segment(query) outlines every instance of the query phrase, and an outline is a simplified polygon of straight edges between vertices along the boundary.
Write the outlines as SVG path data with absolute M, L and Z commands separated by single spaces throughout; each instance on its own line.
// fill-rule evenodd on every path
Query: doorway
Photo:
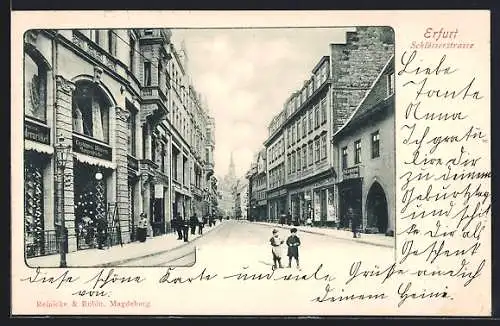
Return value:
M 388 211 L 387 202 L 386 198 L 385 193 L 382 187 L 379 183 L 375 181 L 372 185 L 368 193 L 367 198 L 367 226 L 371 228 L 377 228 L 379 233 L 384 233 L 387 231 L 388 223 Z

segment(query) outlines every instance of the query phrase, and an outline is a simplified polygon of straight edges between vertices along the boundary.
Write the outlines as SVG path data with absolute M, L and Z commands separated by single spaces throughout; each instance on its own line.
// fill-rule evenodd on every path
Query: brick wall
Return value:
M 394 52 L 394 39 L 391 28 L 385 27 L 358 27 L 356 32 L 347 32 L 346 39 L 346 44 L 332 44 L 331 51 L 332 99 L 332 105 L 334 113 L 333 130 L 334 132 L 340 128 L 347 120 L 360 102 L 388 60 Z

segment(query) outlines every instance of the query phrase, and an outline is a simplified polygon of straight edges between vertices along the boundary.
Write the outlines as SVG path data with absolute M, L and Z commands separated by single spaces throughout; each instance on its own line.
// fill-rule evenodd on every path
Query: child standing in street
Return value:
M 300 242 L 300 238 L 296 235 L 297 231 L 296 227 L 291 229 L 291 234 L 288 238 L 286 242 L 286 243 L 288 247 L 288 253 L 289 261 L 288 268 L 292 268 L 291 267 L 292 258 L 295 258 L 297 267 L 300 271 L 299 258 L 299 254 L 298 249 L 301 243 Z
M 273 270 L 277 269 L 278 268 L 283 268 L 283 267 L 281 263 L 281 246 L 284 242 L 279 236 L 278 232 L 275 228 L 272 232 L 274 236 L 270 238 L 270 243 L 272 247 L 273 263 Z

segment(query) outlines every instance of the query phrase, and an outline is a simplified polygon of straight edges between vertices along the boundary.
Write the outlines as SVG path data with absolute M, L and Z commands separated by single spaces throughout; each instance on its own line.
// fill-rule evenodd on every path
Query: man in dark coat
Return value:
M 351 229 L 353 233 L 353 237 L 355 238 L 359 238 L 360 236 L 360 218 L 359 214 L 355 214 L 353 209 L 351 208 L 353 207 L 349 207 L 347 212 L 348 218 L 351 222 Z
M 184 242 L 188 242 L 189 233 L 189 229 L 190 221 L 186 218 L 185 217 L 182 221 L 183 232 L 183 236 Z
M 172 219 L 173 227 L 174 227 L 176 232 L 177 232 L 177 240 L 182 240 L 183 238 L 183 234 L 182 230 L 183 226 L 182 219 L 181 219 L 179 214 L 176 214 L 174 217 L 173 221 Z
M 291 267 L 292 258 L 295 258 L 297 267 L 300 271 L 299 258 L 299 253 L 298 249 L 300 245 L 301 244 L 300 239 L 296 234 L 297 233 L 297 229 L 296 228 L 292 228 L 291 230 L 291 234 L 287 239 L 286 243 L 288 247 L 288 252 L 287 254 L 289 258 L 289 261 L 288 268 L 292 268 Z
M 191 234 L 194 235 L 195 235 L 196 227 L 198 224 L 198 219 L 195 211 L 194 213 L 190 218 Z

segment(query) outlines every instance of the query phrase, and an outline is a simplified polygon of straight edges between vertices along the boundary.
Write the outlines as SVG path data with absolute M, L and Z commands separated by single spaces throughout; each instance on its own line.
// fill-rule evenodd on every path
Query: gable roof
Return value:
M 374 113 L 382 110 L 388 106 L 394 104 L 394 93 L 388 96 L 383 97 L 376 91 L 381 82 L 384 82 L 383 78 L 389 71 L 394 69 L 394 55 L 392 55 L 373 83 L 369 90 L 346 122 L 332 137 L 332 139 L 339 136 L 348 130 L 355 124 L 362 121 Z

